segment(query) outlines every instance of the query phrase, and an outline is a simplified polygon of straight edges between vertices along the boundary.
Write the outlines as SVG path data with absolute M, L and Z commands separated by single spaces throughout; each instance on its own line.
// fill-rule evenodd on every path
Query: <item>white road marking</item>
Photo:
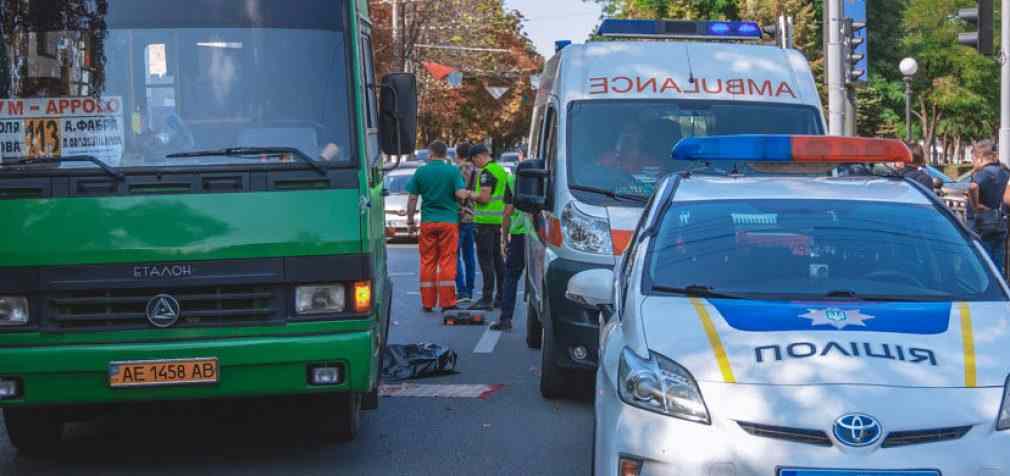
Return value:
M 391 272 L 388 276 L 395 277 L 405 277 L 414 276 L 417 274 L 413 272 Z
M 473 353 L 493 353 L 502 333 L 501 331 L 493 331 L 488 326 L 474 349 Z
M 397 384 L 385 384 L 380 386 L 380 395 L 384 397 L 442 398 L 457 398 L 486 399 L 505 386 L 501 384 L 420 384 L 406 382 Z
M 420 295 L 420 292 L 418 291 L 409 291 L 405 293 L 408 295 Z

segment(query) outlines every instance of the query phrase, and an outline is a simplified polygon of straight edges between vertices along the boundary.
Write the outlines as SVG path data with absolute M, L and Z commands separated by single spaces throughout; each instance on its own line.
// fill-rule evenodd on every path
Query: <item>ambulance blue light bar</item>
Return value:
M 603 21 L 596 34 L 605 37 L 640 38 L 712 39 L 737 40 L 759 40 L 762 36 L 762 30 L 756 22 L 746 21 L 684 21 L 662 20 L 630 20 L 608 19 Z
M 760 162 L 854 163 L 911 163 L 913 157 L 908 147 L 900 140 L 853 137 L 783 135 L 736 135 L 686 138 L 676 144 L 673 150 L 673 159 L 684 161 L 737 161 Z

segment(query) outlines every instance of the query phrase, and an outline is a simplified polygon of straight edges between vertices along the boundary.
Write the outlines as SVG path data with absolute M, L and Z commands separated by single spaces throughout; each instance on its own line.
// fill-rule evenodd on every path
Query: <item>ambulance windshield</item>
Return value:
M 576 189 L 602 189 L 624 194 L 651 195 L 659 177 L 693 166 L 689 163 L 676 163 L 671 159 L 673 146 L 684 137 L 742 134 L 823 134 L 820 112 L 813 107 L 770 103 L 751 103 L 736 101 L 662 100 L 656 101 L 629 100 L 625 101 L 586 101 L 575 103 L 569 111 L 569 184 Z
M 286 0 L 174 0 L 168 3 L 131 0 L 86 0 L 74 2 L 26 0 L 6 3 L 0 41 L 0 153 L 10 164 L 51 157 L 91 156 L 112 167 L 253 166 L 291 160 L 291 154 L 184 154 L 230 148 L 288 148 L 325 163 L 350 162 L 351 130 L 345 1 L 300 0 L 296 9 Z M 55 162 L 38 160 L 63 169 L 96 167 L 91 162 Z

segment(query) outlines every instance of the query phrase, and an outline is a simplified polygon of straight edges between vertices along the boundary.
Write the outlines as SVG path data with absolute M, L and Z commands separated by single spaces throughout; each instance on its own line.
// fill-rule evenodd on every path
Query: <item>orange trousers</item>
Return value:
M 453 223 L 422 223 L 420 231 L 419 243 L 420 261 L 420 287 L 422 306 L 426 308 L 440 307 L 444 308 L 456 306 L 457 302 L 455 283 L 457 268 L 458 238 L 458 225 Z

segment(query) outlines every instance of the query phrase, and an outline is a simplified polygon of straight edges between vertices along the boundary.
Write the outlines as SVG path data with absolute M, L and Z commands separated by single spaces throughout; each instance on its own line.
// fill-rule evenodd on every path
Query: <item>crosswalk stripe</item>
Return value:
M 407 382 L 396 384 L 385 384 L 380 386 L 380 395 L 384 397 L 436 398 L 464 398 L 485 400 L 504 387 L 504 384 L 419 384 Z
M 502 332 L 500 331 L 494 331 L 489 328 L 486 328 L 484 333 L 474 349 L 473 353 L 492 353 L 494 350 L 501 336 Z

